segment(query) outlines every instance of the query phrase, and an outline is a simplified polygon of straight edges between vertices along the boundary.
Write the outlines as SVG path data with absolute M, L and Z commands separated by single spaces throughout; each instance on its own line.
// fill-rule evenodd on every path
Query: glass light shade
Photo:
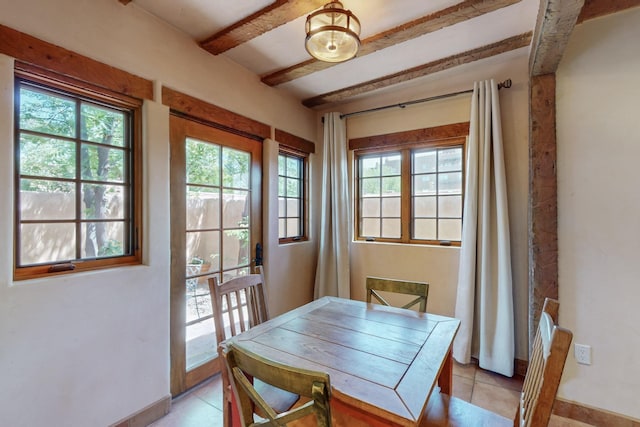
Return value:
M 306 21 L 306 39 L 305 46 L 310 55 L 322 61 L 331 62 L 340 62 L 348 60 L 354 57 L 358 51 L 360 44 L 360 21 L 349 11 L 344 9 L 340 2 L 335 1 L 327 4 L 324 8 L 309 15 Z

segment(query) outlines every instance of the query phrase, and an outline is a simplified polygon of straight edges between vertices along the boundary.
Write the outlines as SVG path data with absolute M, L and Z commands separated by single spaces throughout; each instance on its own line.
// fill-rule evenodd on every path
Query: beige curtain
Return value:
M 344 120 L 340 118 L 340 113 L 333 112 L 324 115 L 323 173 L 321 186 L 322 196 L 319 241 L 319 249 L 314 292 L 314 297 L 331 296 L 350 298 L 349 249 L 350 238 L 349 234 L 350 226 L 349 192 L 347 164 L 346 130 Z
M 480 367 L 509 376 L 513 376 L 514 354 L 514 323 L 509 225 L 498 91 L 497 85 L 492 81 L 475 82 L 472 99 L 469 140 L 467 146 L 466 176 L 463 225 L 455 316 L 462 321 L 453 348 L 453 356 L 459 363 L 469 363 L 471 355 L 478 358 Z

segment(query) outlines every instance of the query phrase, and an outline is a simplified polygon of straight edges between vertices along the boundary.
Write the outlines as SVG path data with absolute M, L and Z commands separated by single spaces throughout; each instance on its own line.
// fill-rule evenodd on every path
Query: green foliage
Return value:
M 83 103 L 81 107 L 81 131 L 83 140 L 122 147 L 125 145 L 124 132 L 124 113 L 89 104 Z
M 214 186 L 220 185 L 220 146 L 188 138 L 186 139 L 186 166 L 187 182 L 190 184 L 200 184 Z
M 106 241 L 99 250 L 98 256 L 103 257 L 123 255 L 124 254 L 121 242 L 115 239 L 111 239 Z
M 82 138 L 100 144 L 99 146 L 82 144 L 81 150 L 82 178 L 107 181 L 124 182 L 124 150 L 111 147 L 114 145 L 120 147 L 124 146 L 124 113 L 82 102 L 79 115 L 74 101 L 65 97 L 39 91 L 39 90 L 21 87 L 20 95 L 20 174 L 54 178 L 76 179 L 76 163 L 77 143 L 72 140 L 61 139 L 54 136 L 75 137 L 76 121 L 80 116 Z M 55 181 L 38 181 L 37 186 L 35 181 L 22 180 L 21 189 L 25 191 L 34 191 L 55 192 L 61 190 L 62 184 Z M 34 134 L 29 131 L 52 135 L 50 137 Z
M 249 153 L 233 149 L 227 147 L 223 147 L 223 185 L 229 187 L 248 189 L 249 187 L 249 175 L 250 157 Z
M 187 138 L 186 155 L 187 183 L 211 186 L 223 186 L 227 187 L 249 189 L 250 154 L 245 152 L 198 140 Z M 194 187 L 194 191 L 210 191 L 203 187 L 198 188 Z
M 75 102 L 68 98 L 54 95 L 36 90 L 20 88 L 20 128 L 26 130 L 30 130 L 48 134 L 71 137 L 75 137 Z

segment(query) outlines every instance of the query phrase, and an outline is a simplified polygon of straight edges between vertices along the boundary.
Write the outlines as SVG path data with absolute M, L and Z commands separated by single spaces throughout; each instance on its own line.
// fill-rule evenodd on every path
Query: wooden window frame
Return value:
M 354 151 L 353 161 L 354 181 L 354 233 L 356 241 L 452 246 L 461 246 L 461 241 L 413 239 L 411 225 L 413 221 L 412 198 L 412 152 L 417 149 L 432 148 L 461 147 L 463 152 L 462 165 L 462 185 L 461 194 L 464 201 L 464 184 L 466 177 L 466 165 L 465 161 L 466 145 L 469 132 L 469 122 L 465 122 L 435 127 L 354 139 L 349 140 L 349 149 Z M 401 229 L 400 238 L 367 237 L 361 236 L 360 187 L 360 158 L 367 155 L 374 154 L 392 153 L 397 151 L 401 156 Z M 464 210 L 461 217 L 464 222 Z
M 283 155 L 300 159 L 302 162 L 301 175 L 300 182 L 301 180 L 300 211 L 300 224 L 302 233 L 298 236 L 286 237 L 279 238 L 279 244 L 285 244 L 297 242 L 308 241 L 308 186 L 308 165 L 309 157 L 308 153 L 292 149 L 290 147 L 280 146 L 278 156 Z M 280 215 L 278 211 L 278 227 L 280 227 Z M 277 178 L 280 178 L 279 173 Z M 278 193 L 278 200 L 280 196 Z
M 20 161 L 19 157 L 20 135 L 19 123 L 20 113 L 18 102 L 15 103 L 14 131 L 15 173 L 14 233 L 15 237 L 14 252 L 14 280 L 21 280 L 59 275 L 129 265 L 136 265 L 142 263 L 142 250 L 141 246 L 142 230 L 142 101 L 139 99 L 44 69 L 26 63 L 16 62 L 15 71 L 15 85 L 16 101 L 22 84 L 36 86 L 55 93 L 59 93 L 77 100 L 83 100 L 128 111 L 130 121 L 128 130 L 130 139 L 129 180 L 128 187 L 131 194 L 123 201 L 127 207 L 125 214 L 128 238 L 125 255 L 91 259 L 74 259 L 22 266 L 18 265 L 21 238 L 20 229 L 19 201 Z M 74 222 L 80 221 L 77 217 Z M 81 180 L 78 176 L 75 180 Z

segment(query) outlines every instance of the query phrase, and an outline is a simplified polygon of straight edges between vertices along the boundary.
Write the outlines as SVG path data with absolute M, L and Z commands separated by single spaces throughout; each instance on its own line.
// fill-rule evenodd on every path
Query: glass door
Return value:
M 171 116 L 171 248 L 172 252 L 171 271 L 171 389 L 174 396 L 219 372 L 222 366 L 217 357 L 217 346 L 208 280 L 215 276 L 221 281 L 248 274 L 255 256 L 253 250 L 261 234 L 261 181 L 261 143 L 177 116 Z

